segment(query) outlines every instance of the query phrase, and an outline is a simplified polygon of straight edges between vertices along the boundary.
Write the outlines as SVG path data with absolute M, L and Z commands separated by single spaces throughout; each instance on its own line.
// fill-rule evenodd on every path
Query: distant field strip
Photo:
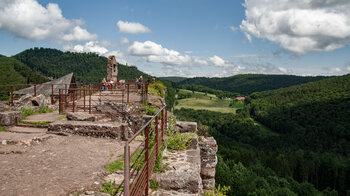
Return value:
M 177 99 L 178 103 L 175 107 L 175 109 L 185 108 L 189 108 L 197 110 L 206 110 L 219 112 L 226 113 L 235 113 L 238 108 L 229 107 L 231 100 L 221 99 L 217 98 L 215 95 L 211 94 L 207 94 L 200 92 L 196 92 L 195 90 L 194 94 L 192 91 L 180 89 L 179 94 L 183 93 L 191 94 L 191 97 L 183 99 Z

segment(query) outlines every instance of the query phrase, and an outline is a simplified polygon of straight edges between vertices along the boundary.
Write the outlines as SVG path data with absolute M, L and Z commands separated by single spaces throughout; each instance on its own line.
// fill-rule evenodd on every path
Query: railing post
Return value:
M 36 85 L 34 85 L 34 96 L 35 98 L 37 93 L 36 89 Z
M 53 106 L 54 102 L 54 88 L 53 90 L 54 85 L 52 83 L 51 88 L 52 92 L 50 93 L 52 94 L 51 97 L 51 103 Z
M 11 105 L 14 106 L 14 101 L 13 90 L 13 86 L 11 86 L 11 93 L 10 91 L 11 95 L 10 94 L 11 97 Z
M 129 92 L 130 84 L 128 81 L 127 88 L 127 103 L 129 103 L 129 94 L 130 90 Z
M 67 88 L 67 84 L 65 84 L 65 104 L 66 108 L 68 104 L 67 101 L 68 92 Z
M 149 145 L 149 125 L 147 125 L 145 129 L 145 162 L 146 178 L 145 195 L 146 196 L 148 196 L 149 184 L 149 149 L 148 151 Z
M 155 136 L 156 150 L 156 155 L 155 160 L 157 161 L 159 149 L 159 142 L 158 137 L 159 139 L 158 126 L 158 115 L 156 115 L 155 122 Z
M 126 142 L 124 148 L 124 196 L 129 196 L 130 188 L 130 161 L 130 155 L 129 146 L 128 142 Z
M 86 90 L 84 85 L 83 88 L 83 97 L 84 105 L 83 103 L 84 107 L 84 113 L 86 111 L 85 106 L 85 101 L 86 91 L 85 93 Z
M 161 135 L 162 143 L 164 140 L 164 121 L 165 123 L 164 118 L 164 107 L 161 112 Z
M 89 86 L 89 112 L 91 115 L 91 90 Z
M 148 95 L 148 82 L 146 82 L 145 85 L 145 98 L 147 102 L 149 102 Z
M 168 125 L 166 124 L 168 123 L 167 120 L 168 122 L 167 115 L 167 106 L 165 106 L 165 129 L 167 130 L 168 129 Z
M 73 109 L 72 110 L 74 114 L 75 111 L 75 96 L 76 90 L 72 90 L 72 94 L 73 104 L 72 102 Z

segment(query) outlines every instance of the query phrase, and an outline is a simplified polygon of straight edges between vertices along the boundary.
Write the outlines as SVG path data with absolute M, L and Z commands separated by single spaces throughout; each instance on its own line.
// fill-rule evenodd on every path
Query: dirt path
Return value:
M 8 132 L 0 133 L 0 140 L 9 139 L 20 139 L 22 136 L 26 139 L 33 137 L 38 137 L 38 132 L 41 132 L 40 136 L 49 136 L 46 140 L 26 146 L 22 144 L 9 144 L 1 146 L 15 146 L 26 150 L 18 153 L 4 154 L 0 154 L 0 195 L 8 196 L 15 195 L 35 196 L 46 195 L 66 195 L 72 192 L 85 189 L 94 190 L 99 190 L 101 187 L 102 179 L 107 173 L 103 166 L 118 156 L 123 155 L 123 147 L 124 143 L 122 141 L 100 138 L 93 138 L 73 135 L 71 136 L 61 136 L 50 134 L 43 134 L 41 129 L 34 128 L 30 131 L 26 127 L 26 131 L 34 134 Z M 15 128 L 12 130 L 18 130 L 22 128 Z

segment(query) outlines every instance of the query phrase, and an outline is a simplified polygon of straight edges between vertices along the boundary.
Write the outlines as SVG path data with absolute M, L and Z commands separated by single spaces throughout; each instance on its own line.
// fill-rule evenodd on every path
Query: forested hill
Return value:
M 304 148 L 321 151 L 326 151 L 330 150 L 345 155 L 350 155 L 350 75 L 330 78 L 320 81 L 277 90 L 255 93 L 248 97 L 249 107 L 252 115 L 259 121 L 279 133 L 293 134 L 295 137 L 294 139 Z
M 48 81 L 48 79 L 37 73 L 32 71 L 29 67 L 17 60 L 13 58 L 7 57 L 0 55 L 0 84 L 17 84 L 38 83 L 42 83 Z
M 252 74 L 243 74 L 241 75 L 237 75 L 229 77 L 221 78 L 209 78 L 203 77 L 191 78 L 178 82 L 179 85 L 191 84 L 207 86 L 207 87 L 220 90 L 227 91 L 234 93 L 239 93 L 244 95 L 248 95 L 254 92 L 258 92 L 277 89 L 291 86 L 324 79 L 327 78 L 323 76 L 313 77 L 308 77 L 289 75 L 274 75 Z
M 55 49 L 41 48 L 32 48 L 24 51 L 14 56 L 18 60 L 27 65 L 33 70 L 41 73 L 46 76 L 57 78 L 65 75 L 69 73 L 73 72 L 75 77 L 77 81 L 86 82 L 98 82 L 102 80 L 107 74 L 106 72 L 107 68 L 106 68 L 108 59 L 106 57 L 100 56 L 94 53 L 85 53 L 63 52 L 59 50 Z M 134 80 L 141 75 L 145 78 L 151 77 L 150 76 L 140 71 L 135 67 L 131 67 L 123 65 L 118 63 L 118 72 L 119 79 Z
M 160 77 L 160 79 L 165 80 L 171 81 L 172 82 L 176 82 L 174 83 L 179 82 L 186 80 L 188 78 L 184 77 L 170 76 L 168 77 Z

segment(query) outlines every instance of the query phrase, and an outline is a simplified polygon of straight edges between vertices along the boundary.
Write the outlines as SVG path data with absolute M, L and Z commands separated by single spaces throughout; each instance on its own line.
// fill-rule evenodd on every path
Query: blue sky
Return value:
M 350 15 L 348 11 L 350 7 L 350 2 L 346 0 L 296 0 L 292 1 L 282 0 L 236 0 L 232 1 L 194 0 L 176 0 L 126 1 L 106 0 L 102 1 L 80 0 L 2 0 L 0 4 L 0 54 L 11 56 L 31 47 L 43 47 L 56 48 L 64 51 L 87 52 L 94 52 L 104 56 L 115 55 L 119 62 L 137 66 L 141 70 L 156 76 L 181 76 L 192 77 L 197 76 L 220 77 L 244 73 L 285 74 L 306 75 L 342 75 L 350 72 Z

